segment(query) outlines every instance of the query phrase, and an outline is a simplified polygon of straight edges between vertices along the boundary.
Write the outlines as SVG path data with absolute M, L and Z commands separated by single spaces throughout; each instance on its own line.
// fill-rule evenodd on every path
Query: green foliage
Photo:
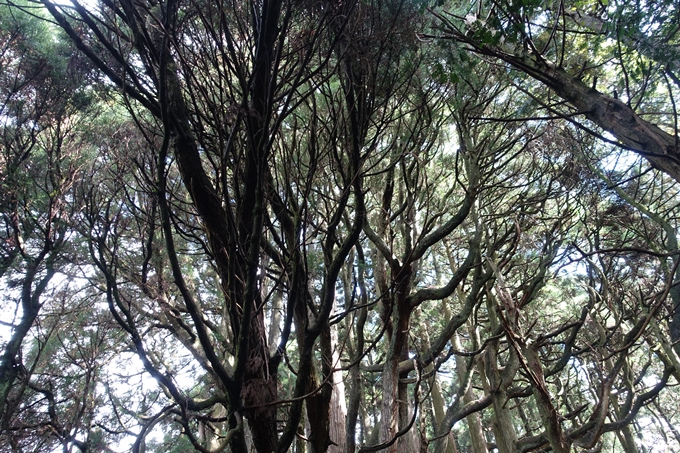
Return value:
M 155 453 L 181 453 L 194 451 L 194 447 L 186 437 L 181 435 L 181 432 L 176 429 L 171 429 L 171 432 L 164 432 L 162 439 L 157 440 L 155 439 L 151 439 L 146 442 L 146 447 L 147 451 Z
M 189 2 L 173 13 L 167 3 L 143 2 L 78 10 L 51 4 L 51 17 L 69 24 L 111 79 L 105 81 L 31 2 L 0 8 L 0 91 L 4 96 L 0 177 L 2 306 L 12 308 L 16 332 L 36 293 L 36 309 L 14 354 L 16 377 L 0 386 L 7 408 L 0 418 L 0 451 L 105 450 L 137 442 L 153 453 L 206 449 L 302 451 L 306 444 L 334 453 L 389 440 L 415 416 L 415 424 L 395 444 L 400 451 L 435 450 L 450 433 L 462 451 L 484 451 L 492 442 L 501 452 L 557 450 L 562 432 L 570 449 L 636 450 L 657 435 L 668 449 L 678 443 L 663 430 L 676 424 L 677 345 L 671 341 L 673 312 L 680 298 L 677 246 L 680 194 L 676 183 L 648 162 L 589 135 L 598 124 L 543 85 L 555 73 L 609 99 L 608 107 L 631 108 L 678 137 L 672 62 L 663 61 L 662 51 L 677 47 L 673 2 L 621 3 L 586 0 L 555 4 L 531 0 L 479 4 L 421 1 L 344 3 L 282 2 L 281 17 L 272 25 L 259 15 L 262 3 Z M 427 40 L 437 32 L 452 40 Z M 658 427 L 639 423 L 656 417 Z M 343 434 L 328 429 L 346 423 Z

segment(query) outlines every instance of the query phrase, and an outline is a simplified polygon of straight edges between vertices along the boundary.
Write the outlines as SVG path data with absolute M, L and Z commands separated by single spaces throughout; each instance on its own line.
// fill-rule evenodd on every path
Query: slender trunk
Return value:
M 367 434 L 367 439 L 366 445 L 375 445 L 379 443 L 380 437 L 381 427 L 382 425 L 381 420 L 377 419 L 377 417 L 374 417 L 375 420 L 377 420 L 375 424 L 370 431 L 370 435 Z
M 14 328 L 9 341 L 6 345 L 0 359 L 0 416 L 2 416 L 7 407 L 7 400 L 10 391 L 19 373 L 22 364 L 16 361 L 24 339 L 38 315 L 41 305 L 40 298 L 55 272 L 52 265 L 53 257 L 47 257 L 47 271 L 34 288 L 34 282 L 38 273 L 38 268 L 45 258 L 48 252 L 46 247 L 41 254 L 28 266 L 22 287 L 21 302 L 23 312 L 21 320 Z
M 345 387 L 342 374 L 342 371 L 332 371 L 330 382 L 332 389 L 330 404 L 329 427 L 329 437 L 330 445 L 328 449 L 328 453 L 344 453 L 346 450 L 346 428 L 345 424 L 347 416 L 347 409 L 345 399 Z M 338 339 L 337 325 L 331 326 L 332 368 L 337 368 L 340 364 L 340 359 Z
M 529 369 L 527 371 L 532 377 L 533 394 L 537 404 L 542 423 L 545 428 L 553 453 L 570 453 L 571 449 L 571 443 L 562 429 L 559 416 L 552 402 L 552 399 L 545 382 L 544 375 L 539 355 L 535 349 L 530 345 L 524 347 L 522 352 L 525 358 Z
M 617 435 L 625 453 L 636 453 L 638 451 L 632 429 L 630 424 L 626 424 L 617 431 Z M 626 416 L 630 405 L 630 400 L 624 400 L 624 408 L 621 407 L 618 393 L 611 394 L 611 402 L 612 408 L 617 420 L 620 420 Z M 630 399 L 634 393 L 634 385 L 632 371 L 626 360 L 623 367 L 622 379 L 626 386 L 626 394 Z M 610 359 L 607 363 L 609 369 L 613 368 L 613 364 Z
M 466 422 L 468 425 L 468 430 L 471 439 L 472 449 L 474 453 L 487 453 L 488 451 L 486 441 L 483 430 L 480 414 L 476 412 L 466 417 Z M 466 373 L 466 366 L 464 361 L 457 358 L 456 361 L 456 369 L 458 376 L 464 376 Z M 464 405 L 472 402 L 474 399 L 473 391 L 470 385 L 463 395 L 463 401 Z M 461 347 L 457 333 L 452 339 L 452 344 L 457 350 L 461 350 Z
M 435 424 L 437 431 L 441 427 L 445 417 L 446 410 L 446 406 L 437 374 L 435 373 L 430 379 L 430 385 Z M 457 453 L 454 436 L 450 430 L 444 440 L 445 444 L 444 453 Z M 431 344 L 429 334 L 430 326 L 429 322 L 425 321 L 425 328 L 422 333 L 423 337 L 423 350 L 430 350 Z M 451 313 L 443 300 L 442 306 L 445 319 L 450 319 Z M 434 365 L 430 364 L 425 371 L 430 372 L 434 369 Z M 457 347 L 454 342 L 454 347 Z M 458 361 L 455 362 L 458 366 Z
M 268 347 L 270 355 L 275 355 L 279 342 L 281 318 L 281 314 L 283 299 L 283 295 L 280 290 L 276 290 L 273 295 L 272 300 L 272 312 L 269 326 L 268 341 Z
M 355 345 L 355 350 L 352 356 L 353 361 L 356 362 L 349 372 L 350 384 L 350 392 L 346 423 L 345 446 L 348 452 L 353 453 L 356 448 L 356 426 L 359 413 L 361 398 L 361 383 L 360 360 L 362 356 L 364 348 L 364 328 L 367 318 L 368 311 L 367 306 L 368 298 L 364 276 L 365 262 L 362 247 L 357 243 L 358 271 L 358 283 L 361 294 L 361 303 L 362 307 L 359 311 L 356 317 L 356 333 L 354 342 L 349 343 Z M 350 294 L 347 289 L 345 294 Z
M 431 378 L 430 382 L 432 401 L 434 416 L 436 426 L 441 426 L 445 416 L 445 404 L 439 381 L 436 374 Z M 455 439 L 452 432 L 450 430 L 444 440 L 445 444 L 444 453 L 457 453 Z

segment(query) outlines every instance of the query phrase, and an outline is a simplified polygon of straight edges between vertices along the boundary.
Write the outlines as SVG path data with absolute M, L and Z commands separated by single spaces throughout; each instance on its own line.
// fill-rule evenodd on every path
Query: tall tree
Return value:
M 668 114 L 660 113 L 660 126 L 647 117 L 656 110 L 649 98 L 657 97 L 658 90 L 664 91 L 674 105 L 674 92 L 679 88 L 676 63 L 668 63 L 676 53 L 678 10 L 673 2 L 662 1 L 645 5 L 614 2 L 607 5 L 563 2 L 547 5 L 534 2 L 495 2 L 486 6 L 481 2 L 462 7 L 454 13 L 439 15 L 445 36 L 468 46 L 474 52 L 496 58 L 536 80 L 566 102 L 570 109 L 566 111 L 560 106 L 549 100 L 544 101 L 548 111 L 568 118 L 584 116 L 602 130 L 614 135 L 616 143 L 645 157 L 653 166 L 680 181 L 677 122 L 664 122 Z M 619 81 L 608 80 L 612 72 L 618 72 Z M 606 79 L 598 85 L 598 76 Z
M 592 138 L 595 126 L 574 114 L 580 112 L 490 50 L 574 77 L 581 68 L 589 86 L 597 69 L 578 61 L 577 50 L 601 67 L 598 86 L 615 86 L 621 103 L 644 118 L 675 118 L 664 94 L 673 92 L 672 65 L 665 81 L 658 60 L 631 46 L 657 29 L 614 40 L 601 10 L 587 18 L 564 4 L 555 15 L 540 5 L 495 4 L 457 15 L 428 14 L 426 1 L 268 1 L 232 2 L 108 0 L 88 5 L 39 2 L 102 76 L 74 86 L 71 93 L 99 93 L 97 118 L 68 114 L 64 127 L 86 117 L 88 126 L 62 138 L 69 151 L 82 145 L 91 150 L 64 197 L 39 181 L 44 168 L 31 164 L 21 185 L 14 181 L 7 187 L 39 193 L 23 212 L 35 216 L 44 200 L 61 200 L 71 222 L 58 221 L 74 272 L 68 284 L 48 286 L 51 297 L 15 355 L 29 365 L 14 389 L 12 421 L 3 425 L 3 437 L 16 452 L 34 440 L 39 449 L 163 451 L 390 451 L 518 451 L 592 449 L 635 451 L 678 419 L 671 410 L 679 361 L 669 334 L 677 297 L 677 190 L 672 176 L 654 171 L 667 158 L 643 159 Z M 428 39 L 445 19 L 444 35 L 459 42 Z M 53 127 L 29 128 L 24 133 L 41 134 Z M 35 4 L 12 7 L 34 12 Z M 635 16 L 624 7 L 618 18 Z
M 80 123 L 86 117 L 90 95 L 84 87 L 89 67 L 65 42 L 57 42 L 57 31 L 43 20 L 21 12 L 2 8 L 0 12 L 0 69 L 2 73 L 0 115 L 2 114 L 0 168 L 0 277 L 12 295 L 3 305 L 3 311 L 14 314 L 4 325 L 9 331 L 9 340 L 4 344 L 0 358 L 0 416 L 6 416 L 7 399 L 18 376 L 25 373 L 26 364 L 22 360 L 22 345 L 44 304 L 47 294 L 53 291 L 51 283 L 55 273 L 68 267 L 72 250 L 68 242 L 70 217 L 80 208 L 75 194 L 81 166 L 85 158 L 86 146 L 82 146 Z

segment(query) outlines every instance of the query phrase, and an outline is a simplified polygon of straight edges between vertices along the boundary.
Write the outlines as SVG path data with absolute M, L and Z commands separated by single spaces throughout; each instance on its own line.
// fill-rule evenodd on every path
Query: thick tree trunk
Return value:
M 494 413 L 493 431 L 499 453 L 516 453 L 515 445 L 517 441 L 517 436 L 508 405 L 509 401 L 508 399 L 507 388 L 518 368 L 518 360 L 514 350 L 510 349 L 510 359 L 502 371 L 498 368 L 497 356 L 498 340 L 490 344 L 487 350 L 486 357 L 486 373 L 488 378 Z
M 494 413 L 493 431 L 499 453 L 516 453 L 517 436 L 509 406 L 507 390 L 519 368 L 519 357 L 514 348 L 510 346 L 507 361 L 503 367 L 499 362 L 498 352 L 500 343 L 498 339 L 490 342 L 486 350 L 484 367 L 486 378 L 488 382 L 488 391 L 491 396 Z M 505 307 L 507 324 L 512 325 L 517 322 L 517 313 L 514 307 L 514 303 L 501 286 L 498 290 L 501 301 Z M 492 331 L 499 329 L 500 325 L 496 310 L 498 306 L 490 287 L 487 293 L 487 309 Z M 490 260 L 489 265 L 493 270 L 502 286 L 502 276 Z
M 622 144 L 632 149 L 645 158 L 655 167 L 680 182 L 680 151 L 675 137 L 667 133 L 654 124 L 648 122 L 640 118 L 633 109 L 618 99 L 608 96 L 585 84 L 562 69 L 550 67 L 546 63 L 534 76 L 550 87 L 559 95 L 601 128 L 615 136 Z
M 277 376 L 274 369 L 269 367 L 269 358 L 265 334 L 265 327 L 261 316 L 254 316 L 252 322 L 249 343 L 249 350 L 250 354 L 246 363 L 244 380 L 241 395 L 244 406 L 252 408 L 245 411 L 245 415 L 249 420 L 254 444 L 258 453 L 272 453 L 277 451 L 276 407 L 269 404 L 277 399 Z
M 22 364 L 17 362 L 17 355 L 24 338 L 38 315 L 38 309 L 24 310 L 21 321 L 15 328 L 0 358 L 0 416 L 4 416 L 10 391 L 18 375 L 19 370 Z
M 517 439 L 516 432 L 512 420 L 512 416 L 510 412 L 507 408 L 508 401 L 507 392 L 503 389 L 492 392 L 492 402 L 494 410 L 494 416 L 493 429 L 497 447 L 500 453 L 515 453 L 515 446 Z
M 626 425 L 617 431 L 617 435 L 625 453 L 638 453 L 638 451 L 632 431 L 630 425 Z
M 381 431 L 380 439 L 381 443 L 387 442 L 393 439 L 399 431 L 405 428 L 411 422 L 412 414 L 409 408 L 411 399 L 407 392 L 407 384 L 400 383 L 400 379 L 408 376 L 408 370 L 401 376 L 399 370 L 399 363 L 408 359 L 409 352 L 408 348 L 410 321 L 413 310 L 407 302 L 406 298 L 412 275 L 412 267 L 408 264 L 403 267 L 392 270 L 393 275 L 398 275 L 399 279 L 395 285 L 396 300 L 394 300 L 393 324 L 395 329 L 390 340 L 386 360 L 383 371 L 383 399 L 381 415 Z M 416 451 L 411 438 L 411 433 L 407 433 L 384 451 L 391 453 L 399 453 L 409 451 Z
M 392 352 L 386 360 L 382 374 L 383 385 L 382 386 L 382 394 L 381 417 L 379 441 L 382 443 L 390 440 L 397 434 L 399 404 L 397 400 L 398 374 L 398 369 L 399 357 Z M 397 453 L 397 446 L 396 443 L 384 450 L 386 453 Z
M 308 440 L 307 447 L 311 453 L 321 453 L 327 450 L 329 443 L 329 406 L 331 393 L 329 382 L 322 385 L 323 379 L 318 370 L 312 363 L 307 381 L 306 393 L 311 395 L 305 399 L 305 405 L 307 418 L 306 429 L 306 436 Z
M 412 399 L 408 391 L 408 385 L 404 383 L 399 383 L 398 397 L 399 405 L 399 428 L 400 430 L 408 426 L 414 417 L 414 413 L 418 408 L 413 407 Z M 397 449 L 398 453 L 410 453 L 420 451 L 420 441 L 417 429 L 418 423 L 414 422 L 410 430 L 399 439 L 397 443 Z

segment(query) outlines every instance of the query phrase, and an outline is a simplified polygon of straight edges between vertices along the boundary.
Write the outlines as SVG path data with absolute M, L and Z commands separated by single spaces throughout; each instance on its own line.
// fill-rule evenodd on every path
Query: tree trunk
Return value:
M 539 81 L 549 88 L 600 127 L 617 138 L 621 144 L 633 150 L 648 160 L 653 167 L 666 173 L 680 183 L 680 150 L 676 138 L 653 124 L 640 118 L 631 107 L 611 96 L 606 95 L 587 85 L 577 78 L 570 75 L 562 68 L 556 67 L 539 57 L 525 56 L 509 54 L 499 48 L 493 47 L 474 41 L 470 36 L 455 30 L 450 30 L 450 36 L 455 40 L 469 44 L 480 54 L 491 56 L 502 60 Z
M 512 416 L 510 412 L 507 408 L 508 400 L 506 390 L 498 390 L 492 393 L 492 402 L 494 410 L 494 416 L 493 429 L 497 447 L 500 453 L 515 453 L 515 445 L 517 438 L 514 426 L 512 422 Z
M 435 422 L 436 426 L 441 426 L 445 416 L 445 404 L 439 381 L 436 374 L 430 380 L 432 403 Z M 455 442 L 455 438 L 450 430 L 444 440 L 446 444 L 444 448 L 444 453 L 457 453 Z
M 513 347 L 509 347 L 509 357 L 504 367 L 500 367 L 498 354 L 499 340 L 495 340 L 489 343 L 485 355 L 485 372 L 488 383 L 488 389 L 491 396 L 494 415 L 493 429 L 497 447 L 500 453 L 514 453 L 516 449 L 517 436 L 510 411 L 508 406 L 509 402 L 507 390 L 519 368 L 519 359 L 517 353 Z M 487 294 L 487 309 L 492 331 L 499 329 L 499 321 L 496 313 L 497 305 L 493 293 L 489 287 Z M 501 291 L 501 298 L 506 308 L 507 324 L 516 322 L 516 310 L 513 317 L 512 302 L 506 298 Z M 495 269 L 496 279 L 501 279 L 500 273 Z
M 562 429 L 559 416 L 553 403 L 545 382 L 544 375 L 539 355 L 531 345 L 523 346 L 523 354 L 529 369 L 527 371 L 531 376 L 534 398 L 535 398 L 542 423 L 545 428 L 553 453 L 570 453 L 571 449 L 571 443 Z
M 680 154 L 675 137 L 667 133 L 655 125 L 642 119 L 627 105 L 619 100 L 604 94 L 586 85 L 578 79 L 571 76 L 562 69 L 546 66 L 542 68 L 544 72 L 533 75 L 550 87 L 561 97 L 573 105 L 579 111 L 584 113 L 586 117 L 614 136 L 624 145 L 631 148 L 644 157 L 657 169 L 664 172 L 680 183 Z
M 480 414 L 476 412 L 466 417 L 466 421 L 471 440 L 473 453 L 488 453 L 487 445 L 483 430 Z M 459 376 L 464 376 L 466 372 L 464 361 L 457 358 L 456 361 L 456 371 Z M 463 396 L 463 403 L 466 404 L 471 403 L 474 399 L 472 388 L 468 387 Z M 452 338 L 452 343 L 455 349 L 462 350 L 457 334 Z
M 409 425 L 414 416 L 415 412 L 418 408 L 413 407 L 413 403 L 408 391 L 408 384 L 400 382 L 398 394 L 399 406 L 399 429 L 401 430 Z M 403 435 L 397 442 L 398 449 L 398 453 L 411 453 L 420 451 L 420 441 L 417 430 L 418 423 L 414 422 L 410 430 Z
M 399 373 L 399 363 L 408 359 L 409 324 L 413 309 L 406 301 L 412 274 L 412 270 L 409 264 L 403 267 L 392 270 L 394 276 L 398 274 L 399 278 L 395 285 L 395 292 L 396 296 L 394 302 L 393 322 L 395 329 L 389 343 L 389 347 L 383 371 L 383 398 L 381 420 L 381 442 L 387 442 L 393 439 L 399 430 L 404 429 L 411 422 L 412 414 L 409 409 L 410 401 L 406 384 L 400 383 L 400 378 L 407 378 L 408 370 L 403 377 Z M 385 450 L 389 453 L 396 453 L 416 451 L 409 432 Z
M 435 427 L 438 431 L 444 422 L 446 411 L 446 407 L 440 383 L 436 373 L 430 379 L 430 385 L 435 424 Z M 444 453 L 457 453 L 455 438 L 450 430 L 443 441 L 445 444 L 444 449 Z M 422 333 L 423 337 L 423 350 L 430 350 L 431 344 L 429 334 L 429 330 L 431 330 L 430 323 L 425 320 L 425 328 Z M 445 319 L 450 319 L 451 315 L 450 311 L 446 305 L 446 301 L 442 300 L 442 309 L 444 313 Z M 425 371 L 430 372 L 434 369 L 434 365 L 430 364 Z M 439 282 L 441 286 L 441 279 L 439 279 L 439 272 L 437 271 Z M 454 348 L 460 347 L 453 343 Z M 456 363 L 458 369 L 458 361 Z
M 328 449 L 328 453 L 345 453 L 346 449 L 346 428 L 345 424 L 347 415 L 347 409 L 345 399 L 345 387 L 342 374 L 342 371 L 332 371 L 330 382 L 332 389 L 330 404 L 329 427 L 329 437 L 330 445 Z M 338 339 L 337 324 L 331 326 L 332 368 L 337 368 L 340 364 L 340 357 L 338 349 Z
M 258 453 L 273 453 L 277 451 L 276 407 L 268 404 L 277 399 L 277 376 L 274 369 L 269 368 L 269 358 L 265 334 L 265 328 L 262 316 L 254 316 L 252 322 L 249 343 L 250 354 L 246 363 L 244 380 L 241 392 L 241 396 L 244 406 L 253 408 L 245 411 L 245 416 L 249 419 L 255 447 Z
M 382 374 L 383 378 L 381 414 L 380 433 L 379 439 L 380 443 L 390 441 L 397 433 L 399 407 L 397 399 L 398 375 L 398 369 L 399 357 L 392 353 L 387 357 Z M 396 443 L 384 450 L 387 453 L 397 453 L 397 446 Z
M 518 366 L 518 360 L 514 350 L 510 350 L 510 359 L 502 373 L 497 364 L 497 355 L 498 341 L 496 340 L 489 345 L 486 355 L 486 370 L 489 383 L 494 415 L 493 429 L 496 442 L 499 453 L 515 453 L 515 446 L 517 437 L 508 404 L 507 386 L 512 380 L 511 374 L 514 376 Z M 510 373 L 513 368 L 515 372 Z
M 362 386 L 361 381 L 360 360 L 364 350 L 364 327 L 367 319 L 368 311 L 368 294 L 366 288 L 364 275 L 365 269 L 365 262 L 362 247 L 357 243 L 358 273 L 358 283 L 361 294 L 360 297 L 362 307 L 356 315 L 356 321 L 354 341 L 350 337 L 350 344 L 348 347 L 351 352 L 353 347 L 355 352 L 351 355 L 353 362 L 356 362 L 349 372 L 350 392 L 346 421 L 345 448 L 350 453 L 354 453 L 356 446 L 356 427 L 359 414 L 361 399 L 361 390 Z M 349 279 L 346 279 L 346 295 L 350 295 L 350 290 Z M 347 327 L 348 335 L 351 333 L 351 326 L 348 321 Z

